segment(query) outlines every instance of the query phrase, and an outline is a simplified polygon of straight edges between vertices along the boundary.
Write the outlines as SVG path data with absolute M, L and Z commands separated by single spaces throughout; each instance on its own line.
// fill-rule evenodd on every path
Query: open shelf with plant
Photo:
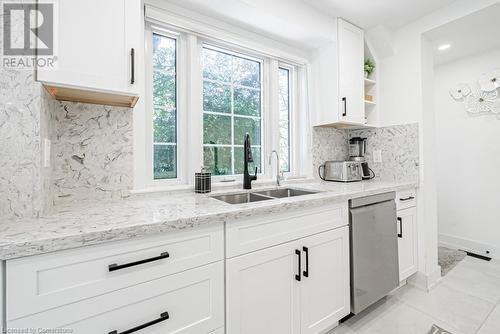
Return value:
M 369 41 L 365 38 L 364 49 L 364 95 L 365 117 L 365 121 L 366 125 L 377 127 L 379 123 L 379 118 L 377 102 L 378 92 L 379 87 L 378 84 L 377 59 L 375 54 L 371 50 Z

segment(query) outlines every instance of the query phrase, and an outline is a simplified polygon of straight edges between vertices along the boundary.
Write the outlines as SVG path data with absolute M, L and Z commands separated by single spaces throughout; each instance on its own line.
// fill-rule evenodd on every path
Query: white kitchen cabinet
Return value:
M 339 84 L 339 112 L 339 119 L 341 122 L 357 124 L 364 124 L 365 115 L 364 110 L 364 33 L 362 29 L 339 18 L 338 23 Z
M 238 334 L 270 333 L 277 334 L 298 334 L 300 329 L 300 310 L 299 283 L 295 277 L 299 271 L 298 263 L 301 252 L 299 250 L 300 245 L 296 241 L 283 244 L 227 260 L 226 265 L 226 323 L 227 333 Z
M 398 191 L 396 196 L 396 200 L 397 210 L 400 210 L 416 206 L 416 189 L 407 189 L 409 190 Z
M 417 240 L 417 214 L 416 207 L 410 207 L 397 211 L 398 221 L 398 239 L 399 261 L 399 271 L 400 281 L 404 281 L 410 276 L 417 272 L 418 267 Z
M 6 261 L 6 297 L 8 301 L 6 312 L 8 320 L 19 318 L 59 307 L 129 287 L 144 282 L 224 259 L 224 233 L 222 224 L 215 224 L 198 228 L 167 234 L 67 250 Z
M 143 28 L 141 0 L 88 0 L 84 1 L 76 0 L 59 1 L 56 10 L 58 26 L 55 36 L 57 61 L 55 69 L 37 68 L 37 79 L 43 83 L 49 92 L 57 98 L 63 96 L 68 100 L 89 99 L 93 97 L 102 99 L 108 93 L 112 102 L 122 96 L 131 100 L 138 95 L 137 80 L 137 71 L 138 57 L 141 51 L 141 39 Z
M 301 308 L 301 334 L 318 334 L 332 327 L 342 318 L 350 313 L 350 288 L 349 235 L 349 226 L 311 236 L 301 240 L 303 254 L 305 259 L 303 274 L 303 280 L 300 285 L 301 296 L 300 300 Z
M 265 215 L 257 218 L 253 217 L 236 219 L 226 224 L 226 257 L 230 258 L 236 256 L 297 239 L 332 229 L 344 226 L 348 224 L 348 207 L 347 202 L 342 202 L 338 203 L 332 203 L 328 206 L 309 208 Z
M 365 50 L 364 33 L 362 29 L 339 18 L 337 22 L 337 37 L 336 42 L 322 47 L 315 51 L 312 62 L 315 107 L 313 117 L 313 126 L 350 127 L 365 126 L 365 116 L 364 93 L 365 89 L 364 76 L 364 66 Z
M 144 326 L 142 333 L 159 334 L 170 333 L 187 334 L 210 333 L 224 326 L 224 265 L 223 260 L 215 263 L 210 264 L 136 285 L 131 287 L 77 302 L 19 319 L 13 319 L 7 322 L 8 328 L 65 328 L 76 334 L 105 333 L 121 333 Z
M 270 333 L 276 334 L 319 333 L 334 326 L 338 321 L 350 312 L 349 267 L 349 227 L 340 228 L 244 255 L 227 260 L 226 271 L 227 314 L 226 320 L 228 333 L 237 334 Z
M 224 327 L 224 237 L 223 224 L 210 224 L 205 226 L 164 234 L 73 249 L 5 261 L 6 323 L 11 328 L 71 328 L 75 334 L 122 332 L 152 322 L 156 322 L 147 328 L 147 333 L 181 333 L 185 334 L 210 333 Z M 168 312 L 168 319 L 161 314 Z

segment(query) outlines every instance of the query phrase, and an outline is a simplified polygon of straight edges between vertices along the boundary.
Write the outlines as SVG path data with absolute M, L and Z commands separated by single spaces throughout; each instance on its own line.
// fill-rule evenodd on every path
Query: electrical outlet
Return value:
M 51 141 L 47 138 L 45 138 L 44 141 L 44 162 L 43 164 L 45 168 L 50 167 L 51 146 Z
M 381 150 L 374 150 L 373 153 L 373 159 L 374 163 L 382 163 L 382 155 Z

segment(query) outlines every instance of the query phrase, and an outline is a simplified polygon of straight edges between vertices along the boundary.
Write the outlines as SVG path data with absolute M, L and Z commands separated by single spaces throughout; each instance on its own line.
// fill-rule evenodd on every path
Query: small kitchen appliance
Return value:
M 363 180 L 367 179 L 371 179 L 375 177 L 373 171 L 369 168 L 368 163 L 365 158 L 366 148 L 366 138 L 354 137 L 349 140 L 349 151 L 350 161 L 360 162 L 362 170 L 362 178 Z
M 361 163 L 356 161 L 326 161 L 323 165 L 319 166 L 318 172 L 321 179 L 325 181 L 350 182 L 361 181 L 363 176 Z

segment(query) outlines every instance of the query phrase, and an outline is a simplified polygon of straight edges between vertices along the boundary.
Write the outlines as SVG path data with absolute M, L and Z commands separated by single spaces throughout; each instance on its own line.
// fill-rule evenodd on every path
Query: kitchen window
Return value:
M 176 39 L 154 33 L 152 35 L 152 64 L 153 86 L 153 101 L 152 105 L 153 111 L 152 123 L 153 139 L 153 177 L 155 180 L 160 179 L 177 179 L 177 93 L 176 52 L 177 46 Z
M 280 167 L 282 172 L 290 172 L 290 135 L 291 126 L 290 118 L 292 105 L 291 92 L 291 76 L 292 68 L 288 68 L 280 67 L 279 70 L 279 145 Z
M 252 172 L 257 167 L 259 176 L 258 181 L 272 181 L 276 176 L 276 159 L 269 160 L 272 150 L 279 151 L 280 169 L 287 177 L 301 177 L 310 172 L 304 166 L 310 162 L 308 145 L 306 103 L 304 96 L 306 72 L 305 67 L 292 61 L 252 49 L 204 34 L 197 34 L 190 30 L 177 29 L 157 21 L 146 23 L 146 44 L 144 77 L 146 97 L 134 110 L 134 133 L 135 189 L 163 187 L 188 187 L 194 183 L 194 173 L 200 171 L 202 166 L 212 173 L 214 183 L 226 181 L 241 181 L 243 170 L 243 143 L 245 134 L 249 132 L 254 162 L 248 167 Z
M 262 112 L 262 101 L 261 97 L 262 83 L 261 75 L 262 61 L 226 51 L 204 47 L 202 52 L 203 68 L 203 158 L 205 167 L 215 175 L 235 175 L 243 173 L 243 143 L 245 134 L 249 133 L 251 142 L 254 161 L 249 167 L 252 171 L 256 166 L 261 172 Z

